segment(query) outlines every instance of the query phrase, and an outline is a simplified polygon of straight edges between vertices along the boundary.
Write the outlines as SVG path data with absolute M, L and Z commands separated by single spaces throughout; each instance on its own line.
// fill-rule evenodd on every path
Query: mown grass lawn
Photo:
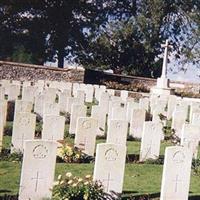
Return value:
M 162 165 L 148 164 L 143 164 L 130 163 L 126 164 L 124 181 L 124 185 L 123 192 L 124 196 L 128 196 L 132 195 L 134 196 L 140 195 L 149 194 L 154 197 L 159 197 L 162 173 Z M 18 193 L 20 177 L 21 164 L 16 162 L 0 161 L 0 195 L 7 194 L 16 194 Z M 83 177 L 88 174 L 92 174 L 93 170 L 94 164 L 75 164 L 57 163 L 56 168 L 55 179 L 60 174 L 64 174 L 67 172 L 72 172 L 74 175 Z M 192 172 L 190 188 L 190 196 L 197 195 L 200 197 L 200 176 L 194 175 L 194 173 Z
M 162 170 L 163 166 L 156 164 L 146 164 L 130 163 L 126 163 L 125 174 L 124 181 L 123 194 L 126 197 L 141 195 L 150 194 L 151 199 L 159 199 L 160 185 L 161 187 Z M 19 188 L 20 176 L 21 164 L 16 162 L 6 161 L 0 161 L 0 196 L 6 194 L 17 194 Z M 64 174 L 69 171 L 73 173 L 74 175 L 83 177 L 88 174 L 92 175 L 93 171 L 94 163 L 88 164 L 78 164 L 56 163 L 56 169 L 55 178 L 60 174 Z M 200 200 L 200 174 L 196 175 L 192 170 L 190 189 L 190 196 L 198 195 Z M 139 154 L 140 148 L 140 141 L 127 141 L 127 150 L 128 154 Z M 10 148 L 11 137 L 9 136 L 4 136 L 3 143 L 3 148 Z M 160 155 L 164 155 L 164 151 L 166 147 L 172 145 L 170 142 L 162 142 L 161 147 Z M 73 144 L 73 138 L 66 138 L 68 143 Z M 98 139 L 96 143 L 101 143 L 106 141 L 103 139 Z

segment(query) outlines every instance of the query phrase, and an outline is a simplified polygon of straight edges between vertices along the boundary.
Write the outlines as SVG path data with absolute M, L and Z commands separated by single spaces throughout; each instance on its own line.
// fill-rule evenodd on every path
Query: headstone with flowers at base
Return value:
M 37 140 L 32 141 L 27 140 L 25 144 L 22 167 L 21 174 L 19 193 L 19 200 L 25 200 L 29 199 L 34 200 L 51 199 L 52 195 L 52 191 L 54 178 L 56 159 L 56 157 L 57 143 L 53 141 Z
M 97 119 L 89 117 L 79 117 L 77 121 L 77 124 L 75 138 L 75 146 L 79 148 L 81 150 L 86 154 L 92 156 L 94 155 L 96 138 L 98 130 L 98 123 Z
M 122 193 L 124 174 L 125 166 L 126 150 L 126 146 L 124 145 L 115 144 L 111 143 L 107 143 L 105 144 L 98 144 L 97 146 L 95 164 L 93 177 L 94 181 L 100 181 L 102 184 L 105 192 L 113 195 L 117 193 Z
M 180 146 L 177 146 L 173 147 L 167 147 L 165 151 L 165 155 L 163 171 L 161 189 L 161 193 L 160 200 L 188 200 L 189 188 L 190 184 L 191 166 L 192 158 L 192 154 L 189 149 Z

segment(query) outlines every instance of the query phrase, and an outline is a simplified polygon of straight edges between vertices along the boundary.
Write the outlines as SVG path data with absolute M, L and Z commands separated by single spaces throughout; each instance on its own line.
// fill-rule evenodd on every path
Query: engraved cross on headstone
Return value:
M 146 158 L 149 153 L 151 156 L 152 151 L 151 153 L 152 149 L 152 145 L 156 145 L 152 143 L 154 142 L 151 140 L 152 141 L 148 144 L 147 145 L 146 150 L 147 148 L 146 156 L 145 156 Z
M 164 47 L 165 48 L 163 62 L 162 69 L 162 73 L 161 78 L 167 78 L 167 68 L 168 54 L 168 48 L 169 48 L 173 47 L 169 45 L 169 41 L 167 40 L 166 39 L 166 43 L 161 45 L 161 47 Z
M 114 181 L 114 179 L 111 179 L 111 174 L 109 171 L 107 179 L 104 179 L 101 181 L 106 182 L 106 192 L 109 192 L 110 182 Z
M 178 175 L 176 175 L 176 179 L 172 181 L 175 182 L 175 192 L 179 191 L 178 190 L 178 183 L 183 181 L 179 179 L 178 180 Z
M 35 192 L 37 192 L 38 188 L 38 184 L 39 180 L 43 179 L 44 178 L 40 178 L 39 175 L 39 171 L 37 171 L 37 173 L 36 177 L 31 178 L 31 179 L 36 181 L 35 184 Z

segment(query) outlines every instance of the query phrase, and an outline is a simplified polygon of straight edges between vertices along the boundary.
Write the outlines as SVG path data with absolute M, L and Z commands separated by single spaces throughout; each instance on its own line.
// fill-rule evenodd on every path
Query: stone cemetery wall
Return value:
M 18 80 L 23 81 L 27 81 L 48 80 L 57 81 L 76 82 L 83 82 L 84 72 L 84 70 L 78 69 L 61 69 L 54 67 L 49 67 L 37 65 L 27 64 L 8 62 L 0 61 L 0 79 Z

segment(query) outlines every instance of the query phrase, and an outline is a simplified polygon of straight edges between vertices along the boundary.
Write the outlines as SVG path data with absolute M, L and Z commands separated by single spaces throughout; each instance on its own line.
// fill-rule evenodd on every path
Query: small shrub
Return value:
M 65 143 L 62 147 L 60 147 L 57 153 L 58 157 L 58 159 L 64 162 L 71 163 L 89 163 L 95 160 L 94 159 L 92 156 L 89 156 L 81 151 L 81 150 L 75 147 L 73 147 L 70 145 Z
M 200 176 L 200 159 L 193 159 L 192 162 L 192 168 L 195 175 Z
M 0 160 L 3 161 L 7 161 L 18 162 L 22 162 L 23 156 L 22 152 L 16 152 L 11 154 L 9 149 L 5 149 L 3 148 L 0 154 Z
M 102 200 L 111 199 L 112 197 L 104 192 L 102 184 L 98 182 L 94 182 L 93 183 L 92 178 L 89 174 L 83 178 L 78 177 L 74 176 L 69 172 L 64 175 L 59 175 L 56 182 L 54 183 L 53 194 L 52 200 L 66 200 L 64 199 L 73 200 Z

